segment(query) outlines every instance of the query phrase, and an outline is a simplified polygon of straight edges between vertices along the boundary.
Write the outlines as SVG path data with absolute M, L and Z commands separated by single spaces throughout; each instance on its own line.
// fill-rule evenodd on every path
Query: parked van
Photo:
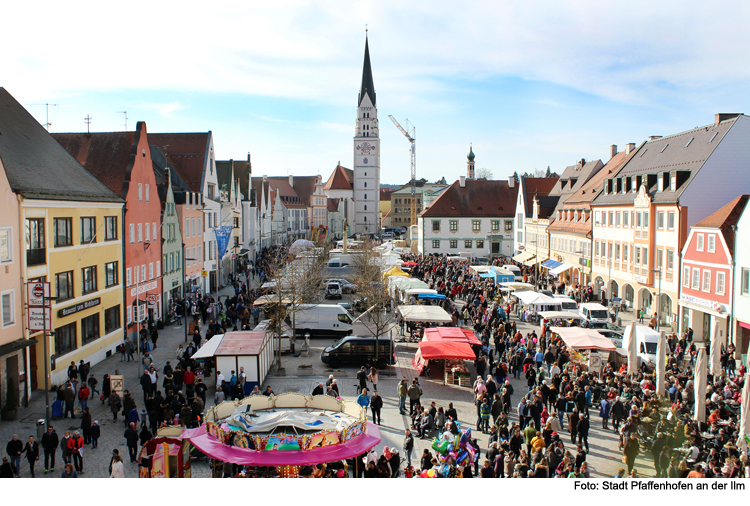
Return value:
M 325 291 L 325 298 L 337 298 L 342 299 L 342 287 L 340 283 L 332 281 L 328 282 Z
M 375 349 L 376 337 L 371 337 L 348 336 L 343 338 L 331 346 L 325 348 L 321 354 L 321 358 L 322 362 L 329 365 L 333 368 L 337 368 L 342 365 L 346 365 L 363 366 L 366 362 L 373 363 L 375 360 Z M 378 351 L 377 368 L 382 369 L 390 365 L 395 363 L 395 347 L 390 337 L 386 336 L 382 336 L 377 339 L 378 347 Z
M 657 348 L 660 336 L 660 333 L 643 325 L 634 325 L 630 324 L 625 330 L 622 340 L 622 349 L 626 355 L 629 345 L 631 339 L 635 338 L 637 345 L 638 355 L 640 362 L 638 366 L 642 363 L 646 363 L 649 368 L 655 368 L 656 362 Z M 633 337 L 633 332 L 636 335 Z
M 579 313 L 579 310 L 577 302 L 570 298 L 564 295 L 556 294 L 552 296 L 557 299 L 561 302 L 561 311 L 567 311 L 575 313 Z
M 507 264 L 502 266 L 502 268 L 513 273 L 516 282 L 523 282 L 523 276 L 519 267 L 516 266 L 511 264 Z
M 609 321 L 609 312 L 607 308 L 600 304 L 596 303 L 585 303 L 580 305 L 579 309 L 579 313 L 587 322 L 603 322 L 605 323 Z
M 303 335 L 308 333 L 312 336 L 321 336 L 350 335 L 352 332 L 352 317 L 346 309 L 337 304 L 301 304 L 296 309 L 295 317 L 296 329 L 296 335 Z M 291 326 L 291 319 L 289 323 Z

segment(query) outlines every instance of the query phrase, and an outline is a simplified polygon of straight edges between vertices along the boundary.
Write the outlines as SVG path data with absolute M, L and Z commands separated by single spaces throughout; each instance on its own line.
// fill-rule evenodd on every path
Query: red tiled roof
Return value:
M 203 175 L 211 132 L 183 133 L 168 133 L 148 134 L 149 144 L 159 147 L 168 146 L 167 150 L 170 161 L 177 172 L 188 185 L 193 192 L 202 192 Z
M 325 190 L 353 190 L 353 170 L 337 165 L 329 179 L 326 183 L 324 187 Z
M 510 188 L 507 180 L 466 180 L 463 189 L 458 181 L 449 186 L 432 204 L 429 208 L 419 214 L 425 217 L 503 217 L 514 216 L 517 193 L 517 185 Z
M 750 197 L 749 195 L 745 194 L 739 196 L 703 220 L 693 226 L 693 228 L 711 228 L 720 230 L 725 239 L 730 255 L 734 257 L 734 233 L 732 229 L 732 225 L 736 225 L 744 210 Z
M 391 199 L 391 193 L 392 193 L 397 190 L 396 189 L 388 188 L 380 188 L 380 201 L 390 201 Z
M 548 195 L 558 181 L 559 177 L 550 176 L 545 178 L 521 177 L 521 183 L 525 191 L 524 199 L 525 198 L 526 215 L 529 216 L 533 213 L 533 200 L 534 196 L 543 197 Z
M 328 198 L 327 201 L 327 211 L 330 212 L 337 212 L 338 210 L 339 200 L 341 199 L 335 198 Z

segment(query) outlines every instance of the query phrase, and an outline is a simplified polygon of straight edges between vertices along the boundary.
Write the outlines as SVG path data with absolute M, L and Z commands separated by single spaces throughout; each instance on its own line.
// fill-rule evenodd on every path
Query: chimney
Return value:
M 509 188 L 514 188 L 515 182 L 514 176 L 513 178 L 512 176 L 508 178 L 509 183 Z
M 635 143 L 628 143 L 626 146 L 626 154 L 630 154 L 635 148 Z
M 585 159 L 582 158 L 579 163 L 580 163 L 581 168 L 582 167 L 584 166 L 586 162 Z
M 618 153 L 617 149 L 617 145 L 614 145 L 614 144 L 610 146 L 610 158 L 612 158 Z
M 465 188 L 466 178 L 465 176 L 460 176 L 459 183 L 461 188 Z
M 715 115 L 715 124 L 717 125 L 721 122 L 727 120 L 737 117 L 743 113 L 718 113 L 716 114 Z
M 655 135 L 657 136 L 649 136 L 649 141 L 657 140 L 658 139 L 662 138 L 662 136 L 661 136 Z
M 294 176 L 290 174 L 288 177 L 289 179 L 289 185 L 292 186 L 293 186 L 293 184 Z

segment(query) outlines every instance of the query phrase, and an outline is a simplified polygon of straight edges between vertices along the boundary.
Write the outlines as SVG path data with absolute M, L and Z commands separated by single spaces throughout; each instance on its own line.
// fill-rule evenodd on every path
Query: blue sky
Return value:
M 464 174 L 469 143 L 473 143 L 478 168 L 488 168 L 497 178 L 548 167 L 557 172 L 581 158 L 608 160 L 610 144 L 640 143 L 650 135 L 666 135 L 713 122 L 714 112 L 750 112 L 748 91 L 750 39 L 746 22 L 750 17 L 750 4 L 679 1 L 613 3 L 596 1 L 555 2 L 481 1 L 465 5 L 449 1 L 385 2 L 214 2 L 130 2 L 127 9 L 98 2 L 47 3 L 11 6 L 10 18 L 29 21 L 7 25 L 0 34 L 0 83 L 44 124 L 46 102 L 60 104 L 50 108 L 51 132 L 85 131 L 84 117 L 92 115 L 91 131 L 124 130 L 124 110 L 131 130 L 142 119 L 152 132 L 213 130 L 218 159 L 244 159 L 251 151 L 255 175 L 320 174 L 326 179 L 338 162 L 351 167 L 356 101 L 362 68 L 365 23 L 369 25 L 369 40 L 380 122 L 382 183 L 406 183 L 409 169 L 408 143 L 388 119 L 389 114 L 416 125 L 418 178 L 454 180 Z

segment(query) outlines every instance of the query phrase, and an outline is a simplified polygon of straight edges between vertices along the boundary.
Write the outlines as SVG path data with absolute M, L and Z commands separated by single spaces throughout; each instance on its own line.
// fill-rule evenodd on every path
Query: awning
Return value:
M 438 306 L 420 305 L 400 305 L 398 309 L 404 320 L 408 322 L 448 323 L 452 322 L 452 318 L 445 310 Z
M 513 260 L 520 263 L 525 264 L 525 262 L 535 257 L 535 254 L 524 251 L 524 252 L 512 257 Z
M 0 346 L 0 358 L 21 349 L 37 344 L 37 341 L 33 339 L 24 339 L 22 338 Z
M 543 262 L 541 266 L 550 270 L 554 269 L 562 264 L 562 262 L 560 262 L 550 259 L 549 259 L 544 262 Z
M 561 273 L 566 271 L 572 267 L 571 265 L 565 263 L 561 263 L 560 265 L 552 269 L 550 269 L 549 274 L 554 276 L 558 276 Z
M 545 262 L 549 258 L 547 254 L 543 252 L 542 253 L 538 253 L 531 265 L 539 264 Z
M 213 357 L 216 351 L 224 338 L 224 334 L 219 335 L 215 335 L 207 342 L 191 357 L 192 359 L 205 358 Z
M 428 299 L 429 300 L 445 300 L 446 296 L 441 294 L 431 293 L 420 293 L 417 298 L 420 300 Z
M 422 358 L 426 360 L 437 359 L 459 359 L 472 360 L 476 359 L 476 354 L 469 344 L 460 342 L 448 341 L 421 341 L 419 344 Z
M 481 346 L 482 344 L 471 329 L 455 327 L 436 327 L 424 329 L 423 337 L 422 341 L 437 341 L 446 340 L 458 342 L 464 342 L 470 344 L 470 345 Z
M 578 327 L 551 327 L 550 330 L 553 333 L 558 334 L 567 346 L 576 350 L 595 350 L 612 351 L 617 348 L 609 339 L 603 336 L 594 329 L 585 329 Z

